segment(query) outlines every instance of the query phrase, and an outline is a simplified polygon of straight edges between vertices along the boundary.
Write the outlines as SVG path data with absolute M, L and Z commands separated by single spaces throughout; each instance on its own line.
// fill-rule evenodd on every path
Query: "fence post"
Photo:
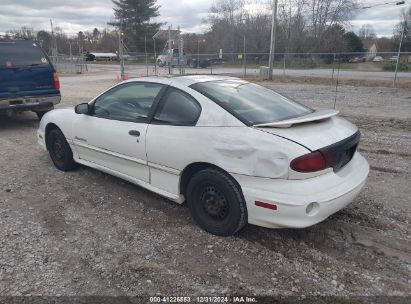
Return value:
M 148 69 L 149 71 L 148 64 L 147 50 L 147 46 L 146 35 L 145 37 L 145 41 L 144 39 L 145 45 L 145 54 L 146 70 L 146 76 L 148 77 L 149 72 Z
M 339 78 L 340 69 L 341 63 L 341 55 L 339 54 L 340 59 L 338 64 L 337 79 L 336 78 L 335 92 L 334 109 L 336 108 L 337 96 L 338 92 Z
M 332 69 L 332 81 L 334 81 L 334 77 L 335 63 L 336 54 L 334 52 L 333 56 Z
M 284 53 L 283 56 L 283 77 L 285 77 L 285 73 L 286 63 L 286 53 Z
M 157 75 L 157 62 L 156 47 L 155 39 L 154 37 L 152 38 L 153 40 L 154 57 L 154 71 L 156 77 Z
M 247 77 L 246 76 L 246 39 L 244 35 L 243 42 L 243 78 Z

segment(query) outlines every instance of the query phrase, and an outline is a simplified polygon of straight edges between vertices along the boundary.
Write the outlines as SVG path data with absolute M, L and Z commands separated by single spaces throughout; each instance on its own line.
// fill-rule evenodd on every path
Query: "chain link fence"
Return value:
M 83 56 L 73 56 L 60 55 L 56 56 L 49 56 L 50 59 L 54 67 L 58 73 L 65 74 L 79 74 L 84 73 L 88 71 L 88 66 Z
M 297 78 L 310 79 L 314 78 L 333 81 L 340 79 L 372 80 L 396 83 L 411 83 L 411 52 L 402 52 L 397 63 L 397 52 L 380 52 L 375 54 L 365 53 L 275 53 L 274 61 L 273 77 L 278 79 L 282 77 L 290 79 Z M 184 55 L 182 59 L 176 57 L 170 58 L 169 56 L 150 53 L 129 53 L 124 57 L 125 77 L 129 78 L 151 76 L 202 74 L 229 75 L 239 77 L 261 77 L 261 67 L 268 66 L 269 53 L 261 53 L 189 54 Z M 397 68 L 398 73 L 394 73 Z

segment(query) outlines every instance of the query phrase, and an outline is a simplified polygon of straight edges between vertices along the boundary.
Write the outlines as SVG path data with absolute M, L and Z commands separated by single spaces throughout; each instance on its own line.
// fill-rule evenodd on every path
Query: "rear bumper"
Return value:
M 10 99 L 0 99 L 0 111 L 5 111 L 9 110 L 14 111 L 42 110 L 46 110 L 51 108 L 55 105 L 59 103 L 61 99 L 61 95 L 50 95 L 46 96 L 32 96 L 22 97 Z
M 369 171 L 369 166 L 366 160 L 357 152 L 352 159 L 346 166 L 336 173 L 332 172 L 308 179 L 300 180 L 286 180 L 252 177 L 233 174 L 234 178 L 238 181 L 242 188 L 245 199 L 247 203 L 248 215 L 248 222 L 260 226 L 272 228 L 290 227 L 291 228 L 302 228 L 310 226 L 320 222 L 349 204 L 359 193 L 365 184 Z M 254 201 L 260 201 L 276 205 L 278 210 L 272 210 L 256 206 Z M 307 212 L 307 206 L 311 203 L 316 203 L 314 208 L 309 212 Z

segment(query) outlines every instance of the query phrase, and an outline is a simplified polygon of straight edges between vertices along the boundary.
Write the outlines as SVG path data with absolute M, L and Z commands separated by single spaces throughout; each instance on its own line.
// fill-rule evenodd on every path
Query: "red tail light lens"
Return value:
M 53 72 L 53 85 L 54 89 L 60 89 L 60 85 L 58 73 L 57 72 Z
M 326 161 L 322 154 L 318 151 L 314 151 L 314 152 L 307 154 L 301 156 L 296 158 L 291 162 L 290 166 L 294 171 L 306 173 L 324 170 L 327 166 L 326 165 Z

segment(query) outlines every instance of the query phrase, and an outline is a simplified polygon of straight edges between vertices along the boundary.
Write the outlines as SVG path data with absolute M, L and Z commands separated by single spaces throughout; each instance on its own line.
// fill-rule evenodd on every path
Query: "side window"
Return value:
M 163 123 L 172 125 L 176 125 L 191 126 L 195 125 L 200 115 L 201 111 L 201 107 L 197 101 L 187 94 L 177 89 L 169 88 L 162 102 L 154 117 L 154 121 L 158 123 Z
M 153 83 L 126 83 L 128 84 L 121 85 L 105 93 L 96 100 L 94 104 L 94 116 L 110 119 L 132 121 L 144 121 L 148 116 L 156 98 L 163 86 L 164 85 Z

